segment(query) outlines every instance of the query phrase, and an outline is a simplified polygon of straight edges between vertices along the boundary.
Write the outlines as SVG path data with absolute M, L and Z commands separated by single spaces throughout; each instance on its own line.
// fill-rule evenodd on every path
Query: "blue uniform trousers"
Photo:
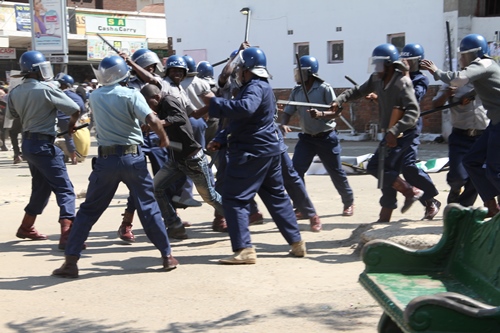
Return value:
M 479 136 L 469 136 L 452 132 L 448 137 L 449 155 L 449 171 L 447 175 L 447 182 L 450 187 L 450 192 L 455 192 L 460 194 L 456 202 L 466 207 L 473 206 L 477 198 L 477 191 L 468 174 L 463 165 L 463 160 L 465 156 L 476 141 Z
M 284 186 L 293 203 L 300 213 L 304 216 L 310 218 L 316 215 L 316 211 L 311 200 L 310 199 L 305 187 L 305 185 L 302 179 L 294 168 L 292 161 L 286 151 L 281 153 L 282 178 L 283 176 Z
M 205 134 L 207 127 L 205 120 L 201 118 L 197 119 L 192 117 L 189 117 L 190 122 L 192 127 L 195 141 L 201 145 L 202 149 L 206 148 Z M 186 200 L 190 198 L 193 199 L 193 181 L 187 176 L 186 179 L 178 188 L 177 194 L 184 200 Z M 210 170 L 210 174 L 212 179 L 212 185 L 214 185 L 213 176 Z
M 422 120 L 420 117 L 417 123 L 417 125 L 415 136 L 410 146 L 405 152 L 403 157 L 402 174 L 406 181 L 412 185 L 425 192 L 419 200 L 425 205 L 425 201 L 434 197 L 439 193 L 428 174 L 416 165 L 418 153 L 418 147 L 420 143 L 419 137 L 421 132 L 422 124 Z
M 500 123 L 494 125 L 490 124 L 483 133 L 477 140 L 463 159 L 463 164 L 482 200 L 485 201 L 491 200 L 500 194 Z
M 225 180 L 225 176 L 227 164 L 227 147 L 222 147 L 218 150 L 216 158 L 218 163 L 217 164 L 217 168 L 215 186 L 215 190 L 219 193 L 223 193 L 223 191 Z M 250 215 L 254 214 L 258 212 L 258 206 L 253 197 L 250 203 Z
M 149 159 L 154 176 L 169 159 L 167 150 L 163 148 L 158 146 L 159 138 L 157 134 L 153 132 L 144 133 L 143 137 L 144 143 L 141 148 L 145 156 L 144 157 Z M 131 213 L 135 212 L 135 208 L 134 199 L 129 195 L 127 201 L 127 205 L 126 210 Z M 167 195 L 172 196 L 175 190 L 175 186 L 167 190 Z
M 77 150 L 76 149 L 74 141 L 72 137 L 69 133 L 68 133 L 63 136 L 65 140 L 66 146 L 68 150 L 69 153 L 73 153 Z M 68 131 L 68 127 L 70 120 L 69 118 L 58 118 L 58 126 L 61 131 Z
M 407 150 L 411 145 L 414 139 L 416 132 L 416 128 L 405 131 L 402 138 L 397 139 L 397 146 L 393 148 L 387 148 L 387 153 L 384 162 L 384 179 L 382 191 L 382 196 L 379 202 L 382 207 L 393 209 L 397 209 L 397 191 L 392 186 L 401 171 L 403 162 L 403 158 Z M 378 177 L 379 149 L 377 149 L 367 165 L 367 172 L 377 178 Z
M 148 170 L 146 161 L 142 152 L 124 155 L 119 152 L 115 155 L 99 156 L 89 177 L 89 183 L 85 201 L 81 204 L 71 229 L 65 252 L 66 255 L 80 256 L 83 245 L 92 227 L 109 205 L 115 194 L 120 182 L 126 183 L 137 209 L 140 221 L 147 236 L 164 257 L 169 255 L 171 250 L 168 238 L 159 207 L 153 193 L 153 182 Z
M 170 197 L 165 194 L 165 190 L 178 179 L 185 175 L 192 179 L 196 187 L 198 192 L 205 202 L 214 207 L 219 214 L 223 214 L 222 201 L 220 195 L 212 185 L 208 169 L 208 161 L 201 148 L 199 153 L 185 160 L 179 161 L 169 160 L 154 177 L 154 184 L 155 196 L 157 200 L 167 227 L 182 227 L 182 222 L 176 213 Z
M 289 197 L 286 193 L 283 184 L 283 178 L 281 174 L 281 157 L 277 155 L 272 157 L 244 158 L 237 156 L 228 158 L 228 164 L 226 170 L 224 187 L 222 196 L 224 211 L 233 252 L 243 248 L 250 248 L 252 245 L 249 228 L 250 203 L 257 193 L 266 206 L 278 228 L 288 244 L 300 241 L 301 237 L 296 218 Z
M 42 213 L 48 202 L 52 191 L 54 193 L 60 210 L 59 219 L 69 219 L 73 220 L 75 216 L 75 197 L 74 188 L 69 178 L 64 160 L 64 154 L 62 150 L 53 144 L 55 137 L 34 133 L 26 134 L 26 131 L 23 135 L 22 147 L 23 155 L 23 159 L 27 160 L 32 178 L 32 190 L 29 202 L 25 208 L 25 212 L 30 215 L 38 215 Z
M 320 136 L 314 137 L 304 133 L 299 133 L 299 139 L 295 147 L 293 158 L 293 166 L 303 180 L 306 172 L 310 166 L 315 155 L 318 155 L 329 175 L 334 185 L 338 192 L 345 207 L 352 205 L 354 200 L 353 192 L 348 182 L 346 174 L 342 167 L 340 156 L 341 148 L 335 130 L 329 133 L 326 133 L 324 137 Z M 297 206 L 297 201 L 293 203 Z

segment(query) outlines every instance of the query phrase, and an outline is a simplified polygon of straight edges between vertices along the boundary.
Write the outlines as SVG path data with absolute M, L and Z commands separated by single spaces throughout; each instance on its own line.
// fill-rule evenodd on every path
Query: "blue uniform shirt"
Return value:
M 297 112 L 299 117 L 299 123 L 302 130 L 305 133 L 314 135 L 323 132 L 335 129 L 336 124 L 333 120 L 326 122 L 322 119 L 312 118 L 307 111 L 312 107 L 304 106 L 289 105 L 285 105 L 284 112 L 291 116 Z M 329 105 L 335 100 L 336 96 L 331 85 L 318 79 L 316 79 L 308 92 L 308 96 L 311 103 L 315 103 Z M 292 91 L 289 98 L 290 101 L 308 102 L 304 93 L 301 85 L 297 85 Z M 315 108 L 321 111 L 325 111 L 329 108 Z
M 124 87 L 118 84 L 108 86 L 104 86 L 92 92 L 89 98 L 90 105 L 94 116 L 98 145 L 103 146 L 143 144 L 143 137 L 139 121 L 145 123 L 145 117 L 152 112 L 142 94 L 138 91 L 132 88 Z
M 428 78 L 422 73 L 422 72 L 419 71 L 415 72 L 411 72 L 410 74 L 410 78 L 414 87 L 415 94 L 416 98 L 419 103 L 426 93 L 428 88 L 429 82 Z
M 254 78 L 242 87 L 240 92 L 235 99 L 230 100 L 218 97 L 211 99 L 209 110 L 210 117 L 224 117 L 229 119 L 229 124 L 227 128 L 227 134 L 228 154 L 249 157 L 254 157 L 275 156 L 281 154 L 280 144 L 274 120 L 274 116 L 276 108 L 274 93 L 269 83 L 264 79 Z
M 20 118 L 22 125 L 23 131 L 38 133 L 55 136 L 56 134 L 56 124 L 57 110 L 61 111 L 67 115 L 71 115 L 79 110 L 78 105 L 73 101 L 62 91 L 36 79 L 28 78 L 23 83 L 12 90 L 9 95 L 8 102 L 9 113 L 15 118 Z

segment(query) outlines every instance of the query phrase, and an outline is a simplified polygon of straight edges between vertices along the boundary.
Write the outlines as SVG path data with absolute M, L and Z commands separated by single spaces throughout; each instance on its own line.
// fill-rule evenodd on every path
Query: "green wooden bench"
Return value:
M 487 212 L 483 209 L 465 208 L 457 204 L 449 204 L 444 211 L 444 223 L 442 239 L 433 247 L 425 250 L 413 250 L 389 241 L 375 240 L 369 242 L 362 248 L 362 258 L 366 266 L 358 281 L 374 297 L 384 310 L 378 326 L 378 331 L 387 333 L 392 332 L 463 332 L 500 333 L 500 214 L 487 221 L 483 221 Z

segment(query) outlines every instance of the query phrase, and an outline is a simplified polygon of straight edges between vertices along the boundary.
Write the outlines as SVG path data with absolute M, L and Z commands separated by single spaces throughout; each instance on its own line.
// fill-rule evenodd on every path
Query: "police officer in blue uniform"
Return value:
M 460 44 L 460 51 L 459 64 L 462 69 L 456 72 L 450 71 L 446 72 L 441 70 L 431 61 L 423 60 L 421 65 L 422 69 L 429 70 L 436 80 L 458 87 L 471 83 L 487 111 L 487 115 L 490 121 L 484 132 L 479 136 L 463 159 L 463 164 L 473 183 L 488 210 L 488 218 L 497 215 L 500 211 L 496 198 L 500 193 L 500 154 L 498 154 L 500 147 L 500 100 L 499 96 L 500 86 L 500 67 L 488 54 L 488 44 L 484 36 L 477 34 L 469 34 L 463 38 Z
M 128 86 L 139 91 L 147 84 L 155 84 L 161 87 L 162 78 L 156 72 L 163 72 L 163 67 L 156 53 L 148 49 L 139 49 L 133 53 L 130 58 L 124 53 L 120 54 L 131 68 L 135 75 L 128 81 Z M 166 149 L 157 145 L 158 137 L 154 131 L 150 131 L 145 125 L 146 132 L 143 131 L 143 137 L 144 143 L 142 146 L 142 151 L 149 159 L 153 173 L 155 175 L 168 160 L 168 153 Z M 117 233 L 120 238 L 126 242 L 135 242 L 135 236 L 132 231 L 132 225 L 135 209 L 133 197 L 129 196 L 127 200 L 127 206 L 123 214 L 122 222 Z
M 402 174 L 406 181 L 412 185 L 417 186 L 424 192 L 422 196 L 419 200 L 425 207 L 424 219 L 432 220 L 436 216 L 440 209 L 441 203 L 433 197 L 438 196 L 438 191 L 429 175 L 423 170 L 417 166 L 418 147 L 420 143 L 420 136 L 423 124 L 422 118 L 417 119 L 416 134 L 411 145 L 403 157 Z M 420 102 L 426 93 L 429 83 L 428 79 L 419 69 L 420 61 L 424 59 L 424 49 L 420 44 L 410 43 L 405 45 L 401 52 L 401 58 L 406 61 L 409 68 L 409 73 L 414 89 L 417 102 Z
M 74 83 L 74 79 L 69 75 L 65 73 L 61 72 L 56 76 L 54 80 L 60 83 L 60 89 L 78 105 L 80 109 L 80 116 L 84 114 L 86 111 L 85 105 L 83 99 L 77 94 L 71 90 Z M 74 165 L 78 163 L 77 158 L 76 151 L 76 147 L 73 139 L 71 133 L 68 132 L 64 137 L 67 149 L 70 155 L 69 158 L 71 163 Z M 58 110 L 57 114 L 58 122 L 58 126 L 61 131 L 67 131 L 70 118 L 71 117 Z
M 70 117 L 68 128 L 69 133 L 73 132 L 74 125 L 79 116 L 79 106 L 63 92 L 41 81 L 49 80 L 53 78 L 52 66 L 39 51 L 27 51 L 21 55 L 19 62 L 21 69 L 21 76 L 25 78 L 23 83 L 12 90 L 9 95 L 8 106 L 10 116 L 20 119 L 24 131 L 22 144 L 23 158 L 28 162 L 32 179 L 32 190 L 28 205 L 25 208 L 25 214 L 16 236 L 23 239 L 44 240 L 48 237 L 38 232 L 34 226 L 36 216 L 42 213 L 48 202 L 52 191 L 56 196 L 57 202 L 60 208 L 59 219 L 61 226 L 61 237 L 59 243 L 59 248 L 64 249 L 69 231 L 75 215 L 75 196 L 73 186 L 68 176 L 63 151 L 54 145 L 57 110 L 61 111 Z
M 305 242 L 302 240 L 297 222 L 290 200 L 284 189 L 281 171 L 281 150 L 274 118 L 276 109 L 274 93 L 267 79 L 271 77 L 266 68 L 267 61 L 263 51 L 255 47 L 250 47 L 240 52 L 237 76 L 237 81 L 242 85 L 239 94 L 232 100 L 217 97 L 205 98 L 205 102 L 209 105 L 209 116 L 225 116 L 229 121 L 227 129 L 228 134 L 227 165 L 222 197 L 225 216 L 234 256 L 219 260 L 223 264 L 256 264 L 256 253 L 251 241 L 249 229 L 250 202 L 258 192 L 283 236 L 291 247 L 290 253 L 295 256 L 302 257 L 306 255 Z
M 159 136 L 159 147 L 168 147 L 169 141 L 161 122 L 152 111 L 139 91 L 125 87 L 129 77 L 129 67 L 119 55 L 103 58 L 95 75 L 103 86 L 92 93 L 90 97 L 90 104 L 94 113 L 97 133 L 98 155 L 92 172 L 89 178 L 89 184 L 85 201 L 81 204 L 70 233 L 65 252 L 65 261 L 61 268 L 55 270 L 52 275 L 71 278 L 79 277 L 77 263 L 81 254 L 82 247 L 92 227 L 109 205 L 120 182 L 124 182 L 132 193 L 141 223 L 147 236 L 159 251 L 163 259 L 163 267 L 168 271 L 176 268 L 178 262 L 172 255 L 168 238 L 159 207 L 153 193 L 153 183 L 141 147 L 144 142 L 139 122 L 146 123 Z
M 325 112 L 320 116 L 327 119 L 337 116 L 343 103 L 366 96 L 372 93 L 376 93 L 379 106 L 379 125 L 381 129 L 385 129 L 385 135 L 382 144 L 387 146 L 388 152 L 384 159 L 382 193 L 380 200 L 381 209 L 378 222 L 389 222 L 393 211 L 397 206 L 397 192 L 401 192 L 405 197 L 405 201 L 402 207 L 402 213 L 406 212 L 412 205 L 416 201 L 423 195 L 423 191 L 411 185 L 399 176 L 403 161 L 403 156 L 412 143 L 417 133 L 416 124 L 420 114 L 420 110 L 410 78 L 405 75 L 407 69 L 399 59 L 399 53 L 395 46 L 387 43 L 377 46 L 372 53 L 369 70 L 373 72 L 365 83 L 345 91 L 332 103 L 332 110 Z M 379 154 L 384 151 L 379 147 L 368 164 L 367 172 L 378 178 L 379 160 Z M 403 110 L 401 119 L 394 123 L 390 123 L 395 108 L 399 110 Z
M 287 105 L 282 116 L 281 128 L 284 133 L 292 131 L 287 125 L 293 115 L 297 113 L 302 131 L 299 135 L 299 140 L 295 147 L 294 154 L 292 159 L 294 167 L 303 179 L 306 172 L 310 166 L 315 155 L 319 156 L 329 175 L 334 186 L 340 195 L 343 205 L 342 216 L 352 216 L 354 211 L 354 199 L 353 192 L 341 163 L 341 146 L 335 130 L 336 124 L 334 120 L 328 121 L 312 117 L 308 111 L 311 107 Z M 319 65 L 316 58 L 307 55 L 300 58 L 300 66 L 303 71 L 302 76 L 298 71 L 298 66 L 295 70 L 295 79 L 298 84 L 292 91 L 290 95 L 290 101 L 307 102 L 308 98 L 312 103 L 331 104 L 336 97 L 332 87 L 318 76 Z M 307 91 L 303 91 L 303 84 Z

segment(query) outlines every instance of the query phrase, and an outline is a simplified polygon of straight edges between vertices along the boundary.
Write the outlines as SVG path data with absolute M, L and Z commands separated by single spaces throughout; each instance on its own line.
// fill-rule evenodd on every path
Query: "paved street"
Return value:
M 57 249 L 59 231 L 57 206 L 53 195 L 43 215 L 39 216 L 36 225 L 39 230 L 49 235 L 49 240 L 36 242 L 17 239 L 15 235 L 30 193 L 31 180 L 27 163 L 12 165 L 12 152 L 0 152 L 0 212 L 3 218 L 0 227 L 0 332 L 289 332 L 346 332 L 359 333 L 374 332 L 381 313 L 379 306 L 357 282 L 357 277 L 364 267 L 356 251 L 360 234 L 352 234 L 359 226 L 373 223 L 378 217 L 380 192 L 376 188 L 376 179 L 367 175 L 351 175 L 349 181 L 354 191 L 356 208 L 354 217 L 341 217 L 342 203 L 328 176 L 306 176 L 307 188 L 324 225 L 322 233 L 310 233 L 307 220 L 299 221 L 303 237 L 307 241 L 308 253 L 307 258 L 294 258 L 287 255 L 289 249 L 262 203 L 257 199 L 266 218 L 265 224 L 252 227 L 252 237 L 259 258 L 256 265 L 232 267 L 219 265 L 216 260 L 232 253 L 227 235 L 211 231 L 213 211 L 209 205 L 179 211 L 181 217 L 194 225 L 188 229 L 189 240 L 172 242 L 173 253 L 181 264 L 175 271 L 162 272 L 159 254 L 145 236 L 136 217 L 134 224 L 137 242 L 131 245 L 123 244 L 116 235 L 128 193 L 126 187 L 121 185 L 108 209 L 94 227 L 87 242 L 88 246 L 79 262 L 80 279 L 66 280 L 50 276 L 51 272 L 63 263 L 63 253 Z M 417 230 L 440 234 L 441 213 L 432 221 L 420 222 L 424 208 L 416 203 L 405 216 L 395 210 L 394 221 L 386 226 L 395 232 Z M 67 166 L 77 194 L 85 191 L 90 171 L 90 158 L 83 163 Z M 344 154 L 353 155 L 373 152 L 376 142 L 343 142 Z M 426 157 L 445 155 L 447 145 L 423 144 L 422 151 Z M 440 191 L 438 199 L 445 202 L 448 189 L 443 172 L 431 175 Z M 90 153 L 96 155 L 95 142 Z M 84 200 L 79 197 L 77 206 Z

